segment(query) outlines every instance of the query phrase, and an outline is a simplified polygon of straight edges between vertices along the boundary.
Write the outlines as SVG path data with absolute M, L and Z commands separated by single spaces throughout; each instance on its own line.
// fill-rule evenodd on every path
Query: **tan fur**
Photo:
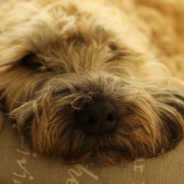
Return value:
M 10 0 L 6 2 L 0 0 L 0 93 L 1 111 L 9 111 L 10 118 L 16 120 L 16 124 L 20 134 L 25 136 L 39 153 L 60 156 L 68 163 L 74 163 L 94 161 L 104 165 L 118 164 L 122 158 L 133 160 L 140 156 L 147 157 L 156 156 L 174 148 L 183 137 L 184 123 L 184 81 L 184 63 L 184 23 L 183 1 L 177 0 L 128 0 L 92 0 L 44 0 L 18 1 Z M 77 127 L 74 114 L 83 109 L 85 105 L 105 98 L 116 107 L 120 117 L 115 130 L 102 136 L 96 135 L 88 135 Z

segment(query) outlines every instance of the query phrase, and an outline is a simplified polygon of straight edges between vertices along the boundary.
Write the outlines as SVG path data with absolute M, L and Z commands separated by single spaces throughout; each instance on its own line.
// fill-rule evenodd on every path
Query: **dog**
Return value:
M 0 0 L 0 111 L 9 118 L 12 123 L 16 126 L 20 135 L 41 155 L 60 156 L 66 164 L 87 163 L 92 162 L 108 166 L 119 164 L 123 159 L 132 161 L 140 157 L 148 158 L 155 157 L 175 148 L 182 139 L 184 132 L 184 26 L 184 3 L 179 0 L 148 0 L 101 0 L 22 0 L 18 1 L 10 0 L 5 1 Z

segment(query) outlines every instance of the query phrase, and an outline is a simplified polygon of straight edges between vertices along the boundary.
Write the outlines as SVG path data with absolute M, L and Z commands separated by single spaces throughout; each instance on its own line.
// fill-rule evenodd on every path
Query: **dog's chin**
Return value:
M 53 78 L 44 85 L 43 89 L 36 93 L 34 97 L 28 102 L 11 112 L 11 117 L 17 121 L 17 126 L 20 134 L 27 138 L 38 153 L 48 155 L 56 155 L 62 157 L 66 164 L 72 164 L 88 162 L 93 161 L 103 165 L 113 165 L 119 163 L 123 159 L 131 161 L 139 157 L 153 157 L 163 153 L 174 148 L 183 137 L 183 118 L 181 114 L 184 108 L 183 95 L 179 90 L 169 89 L 163 92 L 154 91 L 150 94 L 149 90 L 142 89 L 114 77 L 110 76 L 101 75 L 94 77 L 87 75 L 77 75 Z M 87 104 L 94 103 L 102 99 L 110 101 L 116 108 L 118 115 L 118 120 L 115 127 L 111 130 L 102 134 L 94 133 L 87 133 L 79 127 L 74 114 L 84 109 Z

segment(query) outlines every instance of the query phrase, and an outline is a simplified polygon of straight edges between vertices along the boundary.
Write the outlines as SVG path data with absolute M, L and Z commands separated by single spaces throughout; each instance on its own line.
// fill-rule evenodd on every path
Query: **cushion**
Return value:
M 33 151 L 26 142 L 22 142 L 15 128 L 5 119 L 3 127 L 0 133 L 0 184 L 71 184 L 184 184 L 184 145 L 182 141 L 177 148 L 170 152 L 162 156 L 156 158 L 146 159 L 139 158 L 137 161 L 131 162 L 122 161 L 120 165 L 113 167 L 102 167 L 92 164 L 80 164 L 68 166 L 63 164 L 61 158 L 55 157 L 41 156 Z M 1 125 L 3 120 L 1 115 L 0 124 Z

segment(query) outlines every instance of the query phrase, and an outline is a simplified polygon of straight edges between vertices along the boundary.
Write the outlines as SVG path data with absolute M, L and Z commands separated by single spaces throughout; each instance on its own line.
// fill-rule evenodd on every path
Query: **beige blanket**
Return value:
M 183 142 L 174 150 L 167 154 L 158 158 L 148 159 L 149 160 L 141 159 L 131 163 L 123 162 L 119 167 L 101 168 L 99 166 L 91 165 L 77 165 L 67 166 L 62 164 L 62 160 L 58 158 L 52 158 L 38 155 L 25 143 L 21 145 L 21 141 L 17 134 L 16 130 L 7 122 L 5 122 L 3 127 L 0 133 L 0 184 L 184 184 L 184 147 Z M 2 124 L 2 118 L 1 121 Z

